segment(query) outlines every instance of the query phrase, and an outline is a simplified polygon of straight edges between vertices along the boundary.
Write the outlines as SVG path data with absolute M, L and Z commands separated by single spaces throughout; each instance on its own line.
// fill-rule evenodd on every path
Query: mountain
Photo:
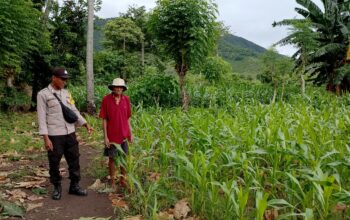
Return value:
M 227 34 L 227 35 L 221 38 L 218 43 L 218 54 L 231 64 L 234 72 L 245 76 L 254 78 L 259 72 L 260 67 L 260 63 L 258 58 L 260 54 L 265 53 L 266 49 L 252 42 L 241 37 L 236 36 L 231 34 Z M 103 50 L 103 28 L 106 23 L 113 18 L 104 19 L 99 18 L 95 19 L 94 46 L 95 51 Z
M 220 39 L 218 43 L 218 54 L 231 64 L 234 72 L 237 73 L 254 77 L 259 73 L 260 65 L 259 56 L 266 51 L 266 49 L 252 42 L 241 37 L 236 36 L 231 34 L 228 34 Z

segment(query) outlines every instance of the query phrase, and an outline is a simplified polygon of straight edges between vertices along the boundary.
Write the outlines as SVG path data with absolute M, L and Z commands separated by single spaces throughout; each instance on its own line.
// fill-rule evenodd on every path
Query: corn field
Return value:
M 193 214 L 204 219 L 264 219 L 267 213 L 272 213 L 280 219 L 350 219 L 350 212 L 348 208 L 350 204 L 350 96 L 337 97 L 314 89 L 305 96 L 294 94 L 284 101 L 280 101 L 274 104 L 267 104 L 267 93 L 264 97 L 253 87 L 245 93 L 244 88 L 239 91 L 228 88 L 226 93 L 220 98 L 220 93 L 203 91 L 200 97 L 211 96 L 208 100 L 218 100 L 203 107 L 193 107 L 185 114 L 177 108 L 170 109 L 154 108 L 143 109 L 139 106 L 133 110 L 132 123 L 135 142 L 130 148 L 130 154 L 125 162 L 129 175 L 128 180 L 133 190 L 128 197 L 133 211 L 151 219 L 155 217 L 157 212 L 168 208 L 181 198 L 188 198 Z M 100 121 L 92 116 L 89 120 L 97 128 L 101 128 Z M 102 132 L 97 131 L 97 140 L 102 141 Z M 201 91 L 191 91 L 192 95 L 201 93 Z M 224 97 L 225 104 L 217 104 Z M 155 174 L 160 178 L 148 178 Z M 263 101 L 255 97 L 263 97 Z

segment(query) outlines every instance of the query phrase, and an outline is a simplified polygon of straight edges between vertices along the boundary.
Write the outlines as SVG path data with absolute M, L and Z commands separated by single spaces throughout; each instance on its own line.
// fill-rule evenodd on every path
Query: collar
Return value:
M 115 97 L 113 93 L 111 93 L 111 97 L 114 98 L 116 98 L 116 95 Z M 121 93 L 120 99 L 122 99 L 124 95 L 122 94 Z
M 53 93 L 53 92 L 57 93 L 62 91 L 62 88 L 61 90 L 57 90 L 53 88 L 52 84 L 50 83 L 48 87 L 49 90 Z

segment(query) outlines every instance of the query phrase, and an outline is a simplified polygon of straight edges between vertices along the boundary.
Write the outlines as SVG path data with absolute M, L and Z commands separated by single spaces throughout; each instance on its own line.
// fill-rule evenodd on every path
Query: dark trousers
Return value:
M 75 132 L 67 135 L 53 136 L 48 136 L 53 145 L 53 150 L 48 152 L 49 167 L 50 181 L 52 184 L 57 185 L 61 183 L 61 178 L 59 168 L 61 159 L 63 155 L 64 155 L 68 165 L 69 177 L 71 181 L 71 185 L 78 184 L 80 180 L 79 150 L 79 144 L 76 138 Z

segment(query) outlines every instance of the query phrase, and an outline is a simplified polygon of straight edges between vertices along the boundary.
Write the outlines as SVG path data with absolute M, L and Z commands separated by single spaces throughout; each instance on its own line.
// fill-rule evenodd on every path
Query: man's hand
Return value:
M 91 134 L 94 130 L 90 125 L 86 123 L 85 125 L 84 123 L 84 127 L 86 127 L 88 134 L 91 135 Z
M 51 151 L 53 150 L 53 146 L 51 141 L 48 136 L 49 135 L 45 135 L 43 136 L 44 140 L 44 143 L 46 150 Z
M 105 137 L 104 140 L 105 147 L 108 148 L 110 147 L 110 145 L 108 137 Z

